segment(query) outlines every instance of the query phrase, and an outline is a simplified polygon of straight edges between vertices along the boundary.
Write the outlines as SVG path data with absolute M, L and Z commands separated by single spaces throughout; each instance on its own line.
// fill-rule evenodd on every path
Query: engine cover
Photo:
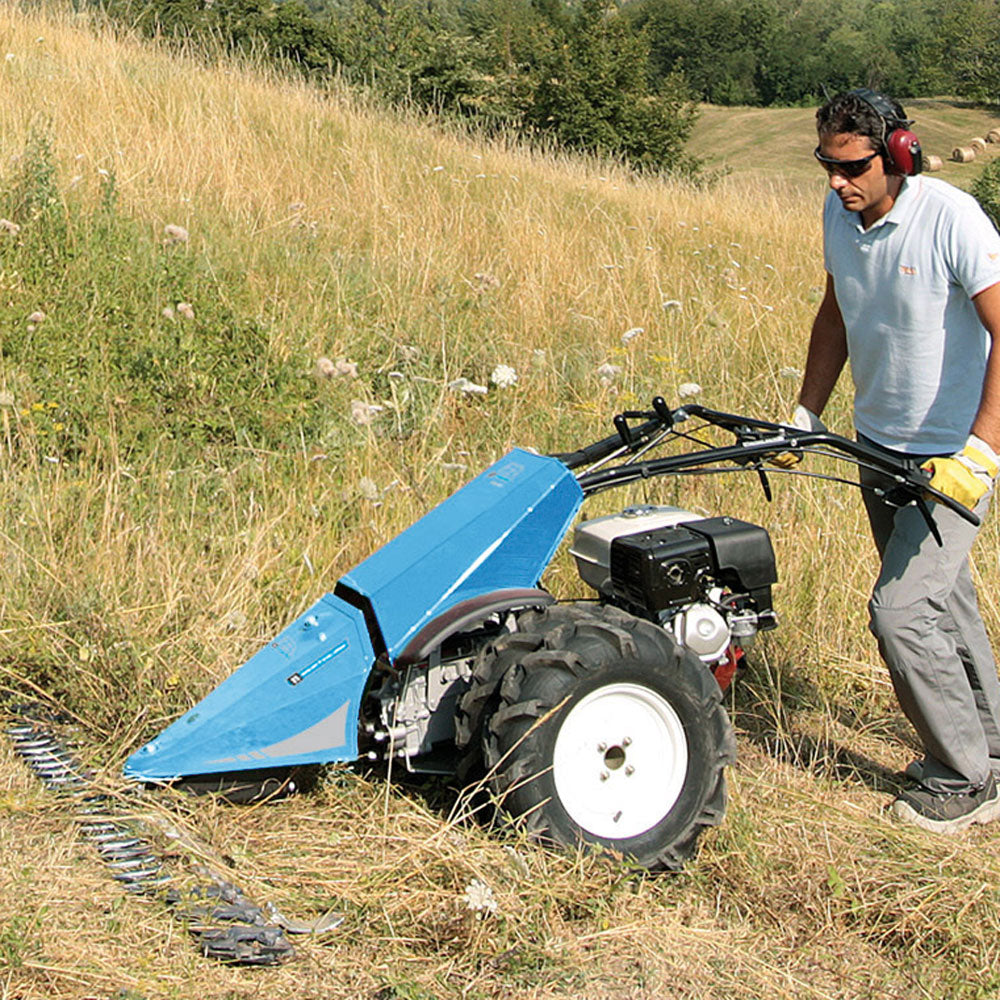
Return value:
M 663 612 L 703 601 L 711 587 L 735 595 L 745 595 L 739 606 L 761 613 L 771 614 L 771 585 L 777 581 L 775 557 L 767 530 L 733 517 L 704 518 L 682 509 L 671 507 L 635 507 L 615 515 L 595 519 L 578 525 L 572 550 L 582 577 L 607 599 L 656 619 Z M 773 628 L 773 615 L 760 625 Z
M 651 614 L 676 605 L 693 601 L 699 596 L 702 580 L 708 578 L 713 568 L 712 549 L 707 538 L 684 525 L 674 525 L 669 527 L 642 532 L 617 538 L 612 542 L 610 552 L 611 593 L 628 604 Z
M 620 513 L 608 515 L 582 522 L 576 527 L 571 552 L 575 560 L 580 577 L 601 594 L 611 594 L 611 572 L 610 563 L 612 542 L 621 537 L 700 520 L 700 516 L 684 509 L 668 506 L 639 505 L 627 508 Z

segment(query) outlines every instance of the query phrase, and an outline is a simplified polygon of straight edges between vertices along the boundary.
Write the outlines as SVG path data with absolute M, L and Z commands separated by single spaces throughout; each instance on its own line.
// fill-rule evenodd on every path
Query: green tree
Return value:
M 668 170 L 693 169 L 694 163 L 684 157 L 683 150 L 697 116 L 684 80 L 678 73 L 665 79 L 655 92 L 650 88 L 648 73 L 649 47 L 644 35 L 633 30 L 628 22 L 602 0 L 582 0 L 566 30 L 553 26 L 554 44 L 539 66 L 539 81 L 523 118 L 537 134 L 552 135 L 562 146 L 620 157 L 637 166 Z

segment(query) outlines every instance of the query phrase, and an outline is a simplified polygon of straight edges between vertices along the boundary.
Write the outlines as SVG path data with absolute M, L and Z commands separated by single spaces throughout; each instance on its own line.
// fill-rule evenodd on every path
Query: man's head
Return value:
M 899 103 L 884 95 L 864 89 L 859 89 L 837 95 L 826 102 L 816 113 L 817 130 L 821 139 L 824 135 L 849 134 L 864 136 L 870 140 L 872 149 L 881 153 L 884 160 L 888 153 L 886 143 L 889 133 L 897 128 L 906 128 L 911 124 Z
M 902 175 L 920 171 L 920 149 L 916 137 L 906 130 L 909 123 L 900 104 L 883 95 L 864 88 L 838 95 L 825 103 L 816 113 L 819 143 L 814 153 L 830 174 L 830 185 L 848 210 L 860 212 L 866 227 L 889 211 L 900 188 Z

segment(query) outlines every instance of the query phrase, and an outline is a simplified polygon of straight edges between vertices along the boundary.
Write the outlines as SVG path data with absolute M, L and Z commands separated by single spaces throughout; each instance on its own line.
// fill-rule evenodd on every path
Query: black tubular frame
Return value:
M 914 503 L 920 510 L 940 545 L 940 536 L 926 502 L 933 499 L 976 526 L 980 518 L 957 501 L 929 486 L 929 475 L 912 460 L 898 458 L 863 443 L 828 431 L 804 431 L 785 425 L 722 412 L 693 403 L 671 410 L 662 397 L 655 397 L 650 411 L 626 411 L 614 417 L 615 433 L 577 451 L 553 456 L 575 471 L 585 496 L 638 480 L 662 476 L 727 471 L 706 467 L 731 464 L 758 472 L 765 493 L 770 500 L 769 472 L 788 472 L 844 482 L 840 477 L 766 466 L 766 462 L 784 453 L 821 455 L 841 459 L 862 468 L 874 469 L 888 478 L 892 485 L 887 489 L 874 488 L 874 492 L 888 504 L 899 507 Z M 710 425 L 733 433 L 737 443 L 726 446 L 703 445 L 695 450 L 657 458 L 640 460 L 640 454 L 676 440 L 697 440 L 675 428 L 692 417 Z M 606 462 L 616 462 L 597 470 L 589 467 Z

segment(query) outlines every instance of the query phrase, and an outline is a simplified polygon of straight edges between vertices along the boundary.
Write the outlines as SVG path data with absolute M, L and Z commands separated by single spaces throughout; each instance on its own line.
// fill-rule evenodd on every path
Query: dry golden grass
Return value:
M 98 205 L 101 169 L 115 174 L 122 212 L 159 244 L 165 224 L 183 225 L 215 300 L 266 323 L 274 356 L 357 360 L 361 377 L 330 382 L 325 440 L 278 454 L 246 446 L 180 466 L 166 440 L 142 453 L 121 453 L 115 434 L 87 444 L 77 465 L 25 452 L 21 405 L 72 388 L 38 366 L 14 365 L 0 351 L 0 391 L 16 397 L 0 414 L 0 688 L 41 692 L 77 715 L 89 753 L 106 763 L 109 785 L 125 753 L 214 684 L 338 576 L 513 443 L 558 451 L 605 433 L 612 412 L 695 380 L 709 405 L 778 417 L 789 410 L 822 277 L 818 192 L 732 177 L 709 191 L 633 178 L 619 168 L 528 153 L 368 110 L 336 91 L 326 94 L 248 68 L 203 66 L 56 12 L 26 13 L 7 3 L 0 12 L 0 141 L 12 153 L 36 126 L 51 134 L 66 206 Z M 447 793 L 340 769 L 312 794 L 251 811 L 168 800 L 159 806 L 234 863 L 233 878 L 299 919 L 334 908 L 348 917 L 339 931 L 301 945 L 301 961 L 281 970 L 231 970 L 207 964 L 159 904 L 118 894 L 60 803 L 45 795 L 0 742 L 0 999 L 151 998 L 749 998 L 988 997 L 997 991 L 1000 872 L 989 827 L 947 841 L 891 825 L 880 813 L 914 748 L 863 624 L 874 563 L 853 490 L 775 476 L 775 503 L 767 505 L 751 477 L 650 484 L 587 508 L 590 514 L 639 497 L 736 514 L 769 527 L 779 556 L 781 626 L 761 647 L 730 705 L 740 747 L 726 824 L 706 837 L 697 862 L 679 878 L 645 878 L 608 859 L 564 856 L 448 819 Z M 86 288 L 53 288 L 47 302 L 29 302 L 18 275 L 0 275 L 12 318 L 39 308 L 78 326 L 81 342 L 100 343 L 109 320 L 93 313 Z M 517 387 L 473 400 L 445 388 L 460 375 L 483 383 L 498 362 L 518 369 Z M 976 555 L 984 595 L 997 591 L 997 527 L 989 523 Z M 462 898 L 473 877 L 493 888 L 499 912 L 479 920 Z M 561 597 L 583 593 L 563 554 L 546 581 Z M 353 426 L 346 413 L 352 397 L 386 407 L 370 427 Z M 848 429 L 843 390 L 831 407 L 833 426 Z M 116 413 L 117 402 L 93 391 L 94 411 Z M 622 369 L 610 386 L 596 372 L 606 362 Z M 994 602 L 983 602 L 990 631 L 1000 629 Z M 149 316 L 168 303 L 149 291 Z M 195 312 L 214 308 L 204 290 Z

